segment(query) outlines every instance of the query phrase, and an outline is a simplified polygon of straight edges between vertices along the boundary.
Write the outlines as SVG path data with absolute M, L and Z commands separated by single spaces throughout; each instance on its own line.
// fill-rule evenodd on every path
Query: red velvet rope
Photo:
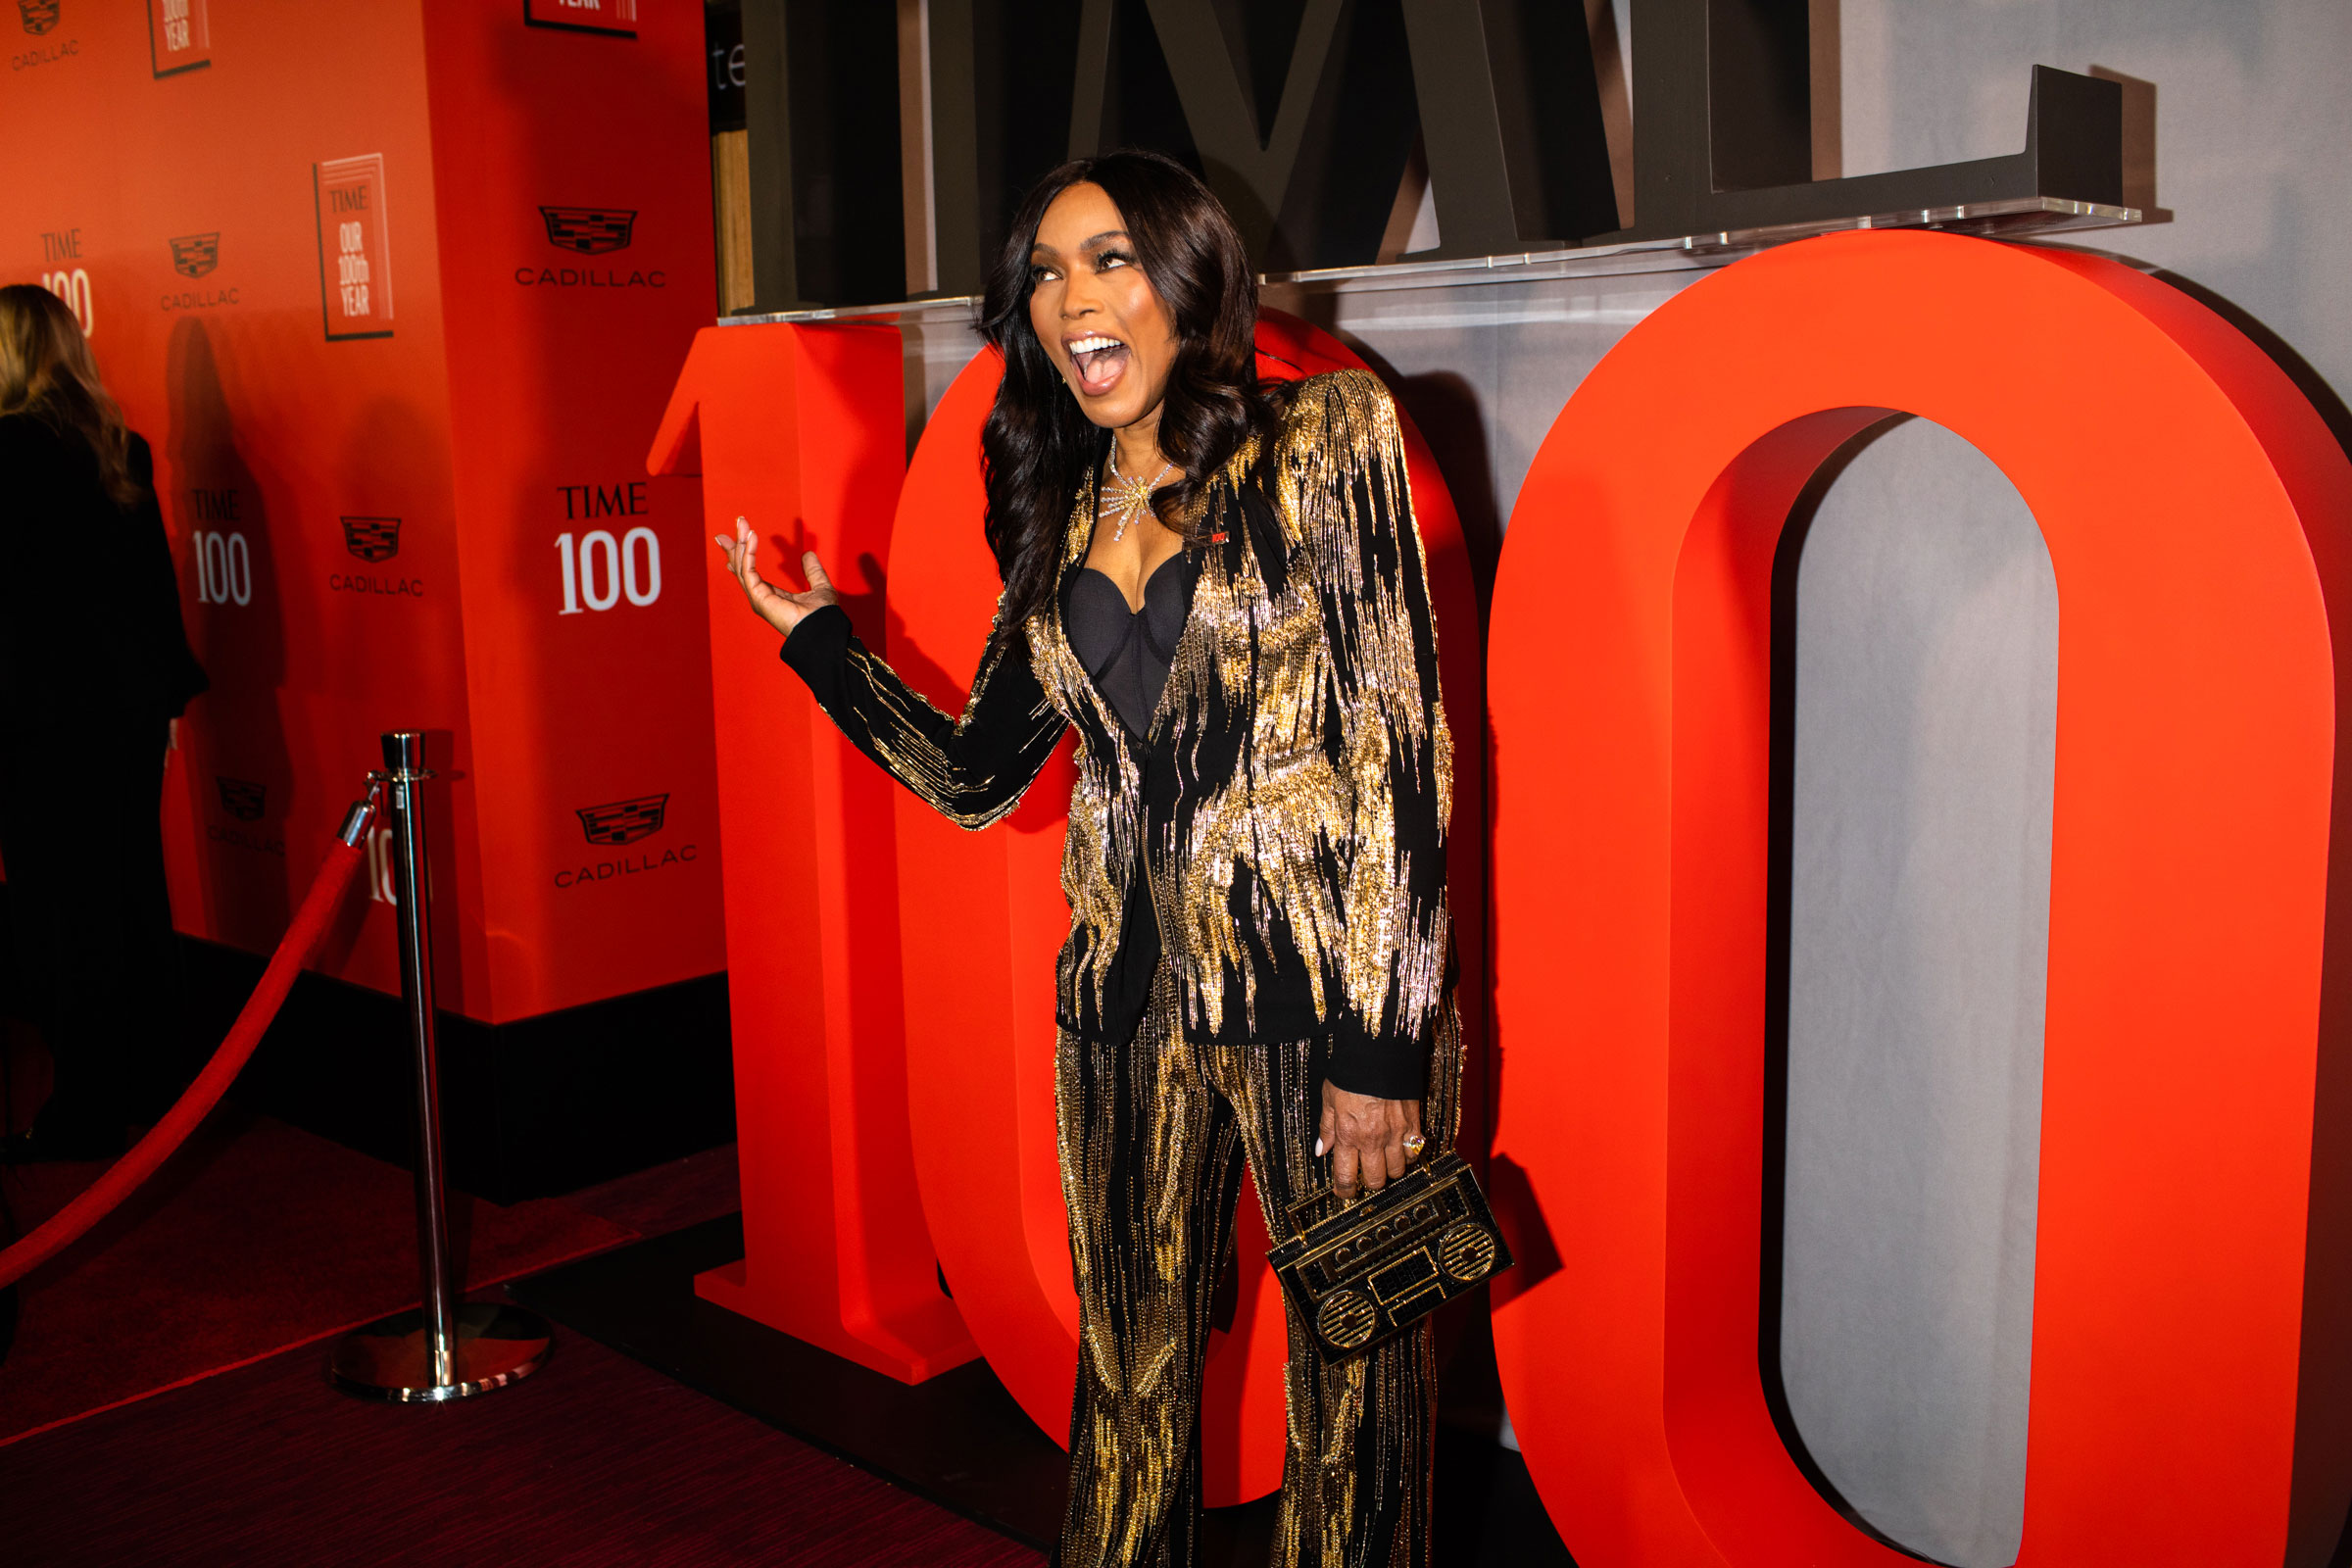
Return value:
M 79 1238 L 155 1172 L 214 1107 L 249 1058 L 279 1008 L 299 969 L 323 933 L 364 856 L 362 849 L 337 840 L 255 990 L 218 1051 L 185 1093 L 146 1136 L 85 1191 L 42 1224 L 0 1253 L 0 1288 L 7 1287 Z

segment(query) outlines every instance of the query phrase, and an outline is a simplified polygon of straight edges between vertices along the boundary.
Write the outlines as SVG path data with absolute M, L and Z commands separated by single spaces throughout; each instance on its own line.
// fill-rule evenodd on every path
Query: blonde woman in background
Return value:
M 6 1005 L 44 1033 L 54 1065 L 54 1089 L 28 1131 L 8 1140 L 9 1159 L 108 1159 L 122 1152 L 128 1126 L 161 1110 L 168 1092 L 156 1051 L 173 1036 L 173 950 L 159 825 L 164 758 L 179 713 L 209 684 L 185 638 L 175 576 L 153 486 L 152 455 L 106 391 L 73 313 L 45 289 L 0 286 L 0 854 L 7 871 L 10 986 Z

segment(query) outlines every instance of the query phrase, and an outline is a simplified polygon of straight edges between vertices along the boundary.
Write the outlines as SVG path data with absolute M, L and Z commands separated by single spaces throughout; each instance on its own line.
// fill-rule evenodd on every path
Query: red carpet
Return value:
M 140 1192 L 90 1235 L 24 1281 L 18 1341 L 0 1369 L 0 1446 L 72 1418 L 257 1359 L 413 1304 L 419 1297 L 412 1177 L 405 1171 L 276 1122 L 224 1108 Z M 452 1223 L 472 1290 L 630 1239 L 635 1232 L 559 1199 L 504 1207 L 452 1196 Z M 102 1167 L 65 1163 L 0 1171 L 0 1191 L 21 1229 L 29 1229 L 71 1200 Z
M 402 1407 L 353 1399 L 329 1389 L 312 1349 L 273 1358 L 0 1448 L 0 1561 L 12 1568 L 1042 1568 L 1042 1555 L 838 1461 L 588 1340 L 563 1333 L 547 1369 L 518 1385 L 453 1407 Z

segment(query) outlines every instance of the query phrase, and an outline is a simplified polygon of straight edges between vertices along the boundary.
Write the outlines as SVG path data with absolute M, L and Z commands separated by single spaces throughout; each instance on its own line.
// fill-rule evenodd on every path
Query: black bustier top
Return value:
M 1132 734 L 1147 740 L 1188 614 L 1198 564 L 1193 552 L 1180 551 L 1156 567 L 1145 584 L 1143 609 L 1131 612 L 1119 588 L 1107 575 L 1088 566 L 1071 572 L 1065 585 L 1063 611 L 1066 634 L 1072 650 L 1113 711 Z
M 1154 745 L 1152 724 L 1188 616 L 1201 560 L 1199 551 L 1182 549 L 1155 568 L 1145 583 L 1143 609 L 1132 612 L 1112 578 L 1089 566 L 1072 570 L 1064 580 L 1061 606 L 1065 633 L 1070 649 L 1119 721 L 1143 746 L 1147 790 L 1173 777 L 1173 748 L 1163 739 Z M 1139 844 L 1137 863 L 1128 877 L 1115 952 L 1106 965 L 1101 1023 L 1109 1039 L 1130 1040 L 1149 1004 L 1153 978 L 1163 955 L 1159 918 L 1152 908 L 1151 882 Z

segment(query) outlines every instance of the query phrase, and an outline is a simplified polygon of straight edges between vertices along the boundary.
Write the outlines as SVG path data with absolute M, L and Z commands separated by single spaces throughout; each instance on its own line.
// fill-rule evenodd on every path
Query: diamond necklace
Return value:
M 1113 544 L 1120 542 L 1128 526 L 1151 509 L 1152 497 L 1159 482 L 1172 467 L 1172 464 L 1164 464 L 1158 473 L 1149 480 L 1122 475 L 1119 470 L 1115 442 L 1109 458 L 1110 479 L 1105 488 L 1107 493 L 1099 505 L 1099 516 L 1114 516 Z

